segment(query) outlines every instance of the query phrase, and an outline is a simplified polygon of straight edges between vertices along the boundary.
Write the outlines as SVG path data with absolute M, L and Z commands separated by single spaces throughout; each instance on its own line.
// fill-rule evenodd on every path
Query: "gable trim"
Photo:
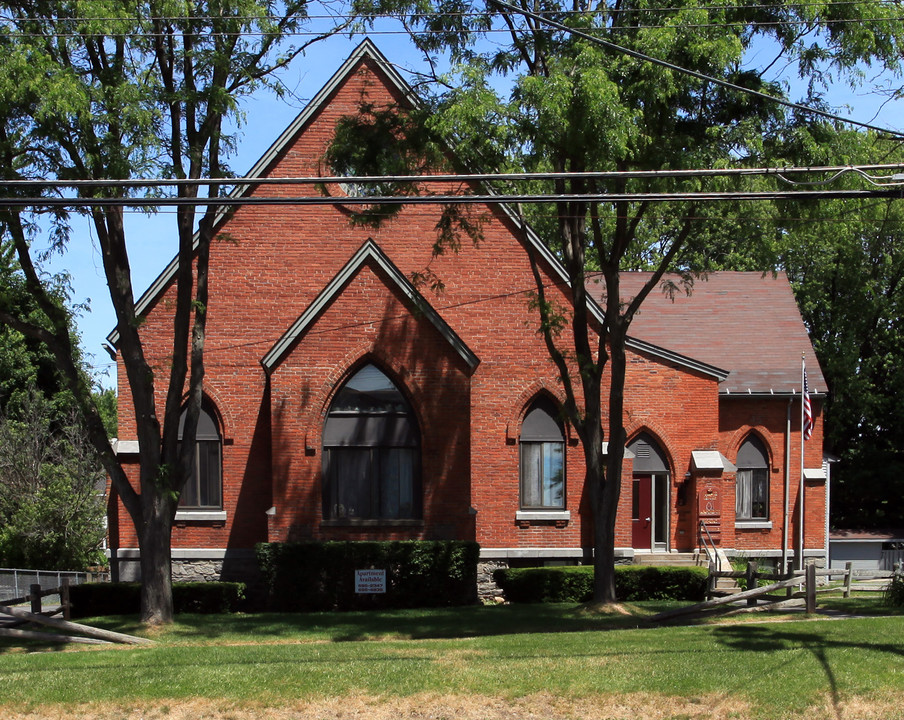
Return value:
M 260 361 L 266 373 L 270 375 L 298 340 L 342 291 L 345 286 L 367 262 L 372 261 L 388 276 L 391 281 L 435 327 L 473 372 L 481 361 L 382 250 L 373 239 L 368 239 L 331 281 L 323 289 L 309 306 L 289 328 Z
M 627 347 L 638 352 L 647 354 L 668 362 L 711 376 L 721 382 L 728 378 L 730 371 L 694 359 L 635 338 L 627 337 L 626 341 Z M 592 302 L 598 307 L 594 301 L 588 299 L 588 302 Z

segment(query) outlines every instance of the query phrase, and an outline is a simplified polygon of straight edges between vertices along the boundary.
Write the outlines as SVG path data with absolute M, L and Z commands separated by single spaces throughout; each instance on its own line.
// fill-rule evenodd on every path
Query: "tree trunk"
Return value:
M 145 517 L 139 535 L 139 543 L 141 574 L 142 581 L 140 619 L 142 623 L 149 625 L 160 625 L 172 622 L 173 618 L 172 584 L 171 571 L 171 555 L 170 551 L 173 513 L 168 501 L 158 495 L 151 501 L 146 500 Z

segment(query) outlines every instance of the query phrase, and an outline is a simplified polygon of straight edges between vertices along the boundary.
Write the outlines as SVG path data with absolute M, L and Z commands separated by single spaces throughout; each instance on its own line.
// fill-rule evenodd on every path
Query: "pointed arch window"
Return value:
M 180 495 L 179 510 L 218 510 L 222 508 L 222 439 L 217 422 L 211 408 L 204 403 L 199 414 L 195 445 L 196 449 L 191 474 Z M 181 442 L 187 410 L 183 411 L 180 421 L 178 435 Z
M 736 476 L 736 520 L 768 520 L 769 493 L 768 470 L 769 465 L 767 451 L 761 440 L 752 434 L 744 441 L 738 452 L 736 464 L 738 468 Z
M 565 447 L 563 430 L 557 418 L 557 411 L 552 402 L 542 398 L 534 402 L 526 415 L 522 424 L 520 440 L 520 505 L 522 509 L 563 509 L 565 505 Z
M 420 445 L 417 422 L 406 399 L 396 385 L 376 366 L 368 364 L 355 373 L 337 393 L 329 409 L 323 433 L 323 516 L 325 520 L 415 520 L 421 518 Z

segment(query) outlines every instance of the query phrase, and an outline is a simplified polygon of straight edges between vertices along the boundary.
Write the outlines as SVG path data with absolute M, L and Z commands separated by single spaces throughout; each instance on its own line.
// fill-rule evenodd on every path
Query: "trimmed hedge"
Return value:
M 89 583 L 70 586 L 71 615 L 75 618 L 81 617 L 132 614 L 138 614 L 140 610 L 140 583 Z M 236 612 L 244 597 L 245 584 L 241 583 L 227 582 L 173 582 L 173 601 L 175 613 L 188 613 L 215 614 Z
M 286 612 L 388 608 L 427 607 L 472 604 L 477 601 L 476 582 L 479 545 L 473 542 L 453 541 L 330 541 L 332 542 L 262 543 L 256 547 L 258 561 L 268 588 L 268 605 L 271 610 Z M 386 569 L 386 594 L 355 594 L 355 571 L 360 569 Z
M 495 583 L 504 591 L 506 599 L 511 602 L 521 603 L 586 602 L 592 600 L 593 584 L 593 566 L 570 566 L 560 567 L 507 569 L 496 570 L 493 575 Z M 656 600 L 666 599 L 696 601 L 704 599 L 708 571 L 704 568 L 690 567 L 622 565 L 615 567 L 616 598 L 623 601 Z

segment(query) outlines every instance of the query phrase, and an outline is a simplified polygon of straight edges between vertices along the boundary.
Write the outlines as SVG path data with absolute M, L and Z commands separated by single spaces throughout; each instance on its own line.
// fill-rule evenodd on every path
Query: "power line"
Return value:
M 365 197 L 328 197 L 306 196 L 284 197 L 221 197 L 204 199 L 172 197 L 166 198 L 46 198 L 37 197 L 0 198 L 0 207 L 64 207 L 77 208 L 100 207 L 150 207 L 193 206 L 233 207 L 246 206 L 365 206 L 507 204 L 543 204 L 564 202 L 609 203 L 646 202 L 650 203 L 696 201 L 694 202 L 837 199 L 904 198 L 904 189 L 889 190 L 826 190 L 693 192 L 651 193 L 578 193 L 549 195 L 535 194 L 384 196 Z
M 0 179 L 0 187 L 22 187 L 54 190 L 64 188 L 152 188 L 167 187 L 293 185 L 380 184 L 402 184 L 424 182 L 460 183 L 501 181 L 572 180 L 606 180 L 764 176 L 782 177 L 786 175 L 825 173 L 832 173 L 833 177 L 819 183 L 834 181 L 844 174 L 853 173 L 877 183 L 882 180 L 904 180 L 896 176 L 887 178 L 868 175 L 873 172 L 904 171 L 904 163 L 883 163 L 878 164 L 849 165 L 713 168 L 649 170 L 563 172 L 537 172 L 433 174 L 429 173 L 400 175 L 324 176 L 298 177 L 246 176 L 222 178 L 167 178 L 53 179 L 28 178 Z M 209 204 L 212 200 L 198 199 L 200 204 Z

